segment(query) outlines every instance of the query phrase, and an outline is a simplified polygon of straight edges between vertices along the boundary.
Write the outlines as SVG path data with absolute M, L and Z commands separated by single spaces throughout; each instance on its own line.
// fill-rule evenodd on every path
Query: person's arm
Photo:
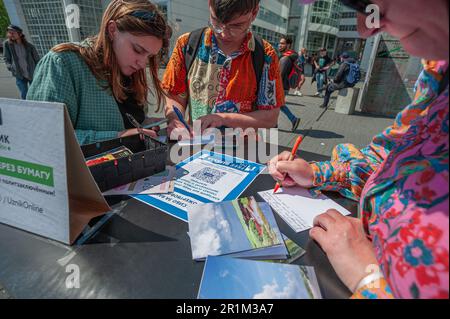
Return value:
M 277 125 L 280 109 L 275 107 L 274 109 L 260 110 L 249 113 L 242 114 L 238 113 L 218 113 L 209 115 L 204 117 L 200 119 L 202 122 L 202 130 L 213 127 L 221 127 L 223 126 L 231 128 L 240 128 L 244 129 L 252 128 L 256 130 L 260 128 L 273 128 Z
M 336 191 L 347 198 L 358 201 L 366 182 L 388 156 L 393 146 L 392 127 L 374 138 L 371 144 L 366 148 L 362 150 L 351 144 L 343 144 L 336 146 L 333 151 L 331 161 L 310 163 L 314 173 L 313 184 L 313 190 L 328 191 Z
M 394 299 L 395 297 L 393 294 L 392 290 L 387 281 L 384 277 L 371 281 L 370 280 L 364 285 L 355 291 L 350 299 Z
M 340 66 L 338 71 L 334 79 L 334 82 L 338 84 L 342 82 L 344 78 L 344 76 L 349 68 L 348 64 L 346 63 L 342 63 Z
M 10 47 L 8 41 L 6 41 L 3 43 L 4 53 L 4 59 L 7 69 L 11 72 L 13 72 L 13 66 L 12 55 Z
M 173 106 L 175 106 L 186 116 L 188 101 L 187 75 L 188 76 L 185 64 L 184 50 L 188 42 L 189 34 L 185 34 L 179 38 L 174 49 L 166 68 L 162 83 L 162 87 L 167 95 L 165 102 L 165 107 L 164 111 L 165 115 L 168 120 L 168 136 L 170 137 L 173 131 L 180 131 L 180 134 L 184 136 L 186 134 L 181 134 L 181 131 L 184 131 L 184 125 L 181 123 L 173 110 Z
M 34 79 L 30 87 L 27 97 L 28 100 L 54 102 L 64 103 L 66 106 L 73 125 L 75 125 L 78 115 L 79 108 L 77 94 L 74 83 L 75 79 L 69 67 L 65 65 L 63 59 L 56 54 L 51 53 L 46 55 L 38 65 L 34 75 Z M 117 138 L 121 132 L 115 131 L 106 131 L 80 130 L 75 127 L 76 137 L 81 145 Z
M 280 68 L 281 72 L 281 77 L 283 80 L 289 76 L 289 71 L 291 70 L 292 66 L 292 62 L 290 58 L 288 57 L 282 57 L 279 61 Z
M 331 161 L 317 163 L 317 162 L 310 163 L 314 173 L 313 187 L 317 190 L 337 191 L 350 199 L 359 200 L 362 191 L 368 179 L 386 159 L 394 147 L 403 141 L 402 137 L 407 134 L 412 124 L 417 121 L 418 116 L 426 116 L 425 109 L 429 107 L 431 99 L 436 97 L 437 93 L 432 94 L 433 88 L 439 86 L 437 82 L 435 73 L 424 71 L 417 82 L 422 84 L 415 86 L 420 91 L 416 92 L 416 96 L 412 103 L 405 108 L 402 112 L 398 114 L 393 125 L 385 130 L 374 138 L 369 146 L 360 151 L 356 146 L 349 144 L 338 145 L 333 152 Z M 429 79 L 433 79 L 434 83 Z
M 313 60 L 313 62 L 315 66 L 315 67 L 317 70 L 321 68 L 320 67 L 317 60 Z
M 34 45 L 30 44 L 32 52 L 31 51 L 33 59 L 36 65 L 37 65 L 40 60 L 40 57 Z

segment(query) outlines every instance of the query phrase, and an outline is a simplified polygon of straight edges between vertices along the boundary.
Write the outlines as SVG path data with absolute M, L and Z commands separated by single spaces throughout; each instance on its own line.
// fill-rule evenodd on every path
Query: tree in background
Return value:
M 6 35 L 6 29 L 10 23 L 10 22 L 6 9 L 4 5 L 3 0 L 0 0 L 0 38 L 4 38 Z

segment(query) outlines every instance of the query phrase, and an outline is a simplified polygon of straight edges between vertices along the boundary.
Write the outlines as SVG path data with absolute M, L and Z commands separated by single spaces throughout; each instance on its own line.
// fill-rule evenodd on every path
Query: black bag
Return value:
M 129 137 L 110 140 L 82 146 L 81 149 L 86 159 L 104 153 L 122 146 L 127 147 L 133 154 L 127 157 L 110 161 L 90 167 L 91 174 L 92 174 L 101 191 L 104 192 L 112 189 L 164 171 L 166 167 L 166 163 L 168 152 L 168 145 L 146 136 L 142 141 L 139 134 Z

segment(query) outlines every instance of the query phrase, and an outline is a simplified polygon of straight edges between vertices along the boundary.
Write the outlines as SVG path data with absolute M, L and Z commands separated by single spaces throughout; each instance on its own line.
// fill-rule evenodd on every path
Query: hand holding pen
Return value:
M 171 120 L 168 127 L 168 136 L 173 140 L 179 140 L 188 139 L 193 137 L 193 131 L 189 124 L 186 121 L 182 112 L 177 106 L 173 105 L 172 108 L 173 111 Z
M 296 158 L 296 152 L 302 141 L 302 137 L 299 137 L 291 152 L 284 152 L 272 159 L 268 164 L 269 172 L 272 176 L 281 186 L 276 187 L 276 192 L 281 187 L 289 187 L 300 186 L 305 188 L 309 188 L 313 187 L 314 177 L 314 172 L 310 164 L 306 161 L 300 158 Z

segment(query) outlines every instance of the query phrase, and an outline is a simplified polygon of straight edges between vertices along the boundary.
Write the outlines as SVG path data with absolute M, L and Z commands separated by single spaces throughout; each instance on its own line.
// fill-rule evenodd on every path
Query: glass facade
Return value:
M 40 55 L 44 55 L 54 46 L 58 44 L 70 41 L 68 30 L 66 27 L 65 14 L 65 9 L 63 0 L 19 0 L 23 11 L 26 24 L 30 33 L 31 40 L 36 47 Z M 72 2 L 80 7 L 80 40 L 98 33 L 101 22 L 102 12 L 102 5 L 101 0 L 78 0 Z
M 262 21 L 277 27 L 283 28 L 287 30 L 288 25 L 288 21 L 287 17 L 283 17 L 280 12 L 274 12 L 270 10 L 266 7 L 260 4 L 260 11 L 257 18 Z M 258 25 L 252 25 L 252 31 L 259 36 L 267 41 L 276 49 L 278 48 L 278 44 L 281 37 L 287 35 L 269 29 Z M 278 0 L 276 1 L 288 7 L 290 4 L 290 0 Z
M 267 41 L 276 49 L 278 48 L 278 44 L 281 37 L 285 35 L 257 26 L 253 25 L 252 27 L 252 31 L 256 34 L 260 36 L 262 38 Z
M 341 17 L 342 19 L 355 18 L 357 17 L 357 15 L 356 11 L 346 11 L 341 13 Z
M 339 31 L 357 31 L 357 25 L 355 24 L 351 25 L 340 25 L 339 27 Z
M 263 21 L 273 24 L 277 26 L 285 26 L 287 23 L 287 19 L 284 18 L 278 14 L 271 11 L 267 9 L 263 6 L 260 6 L 260 11 L 258 15 L 258 19 L 260 19 Z
M 321 0 L 314 3 L 312 8 L 312 12 L 310 16 L 310 22 L 312 23 L 330 26 L 332 27 L 339 28 L 341 13 L 341 2 L 334 0 Z

